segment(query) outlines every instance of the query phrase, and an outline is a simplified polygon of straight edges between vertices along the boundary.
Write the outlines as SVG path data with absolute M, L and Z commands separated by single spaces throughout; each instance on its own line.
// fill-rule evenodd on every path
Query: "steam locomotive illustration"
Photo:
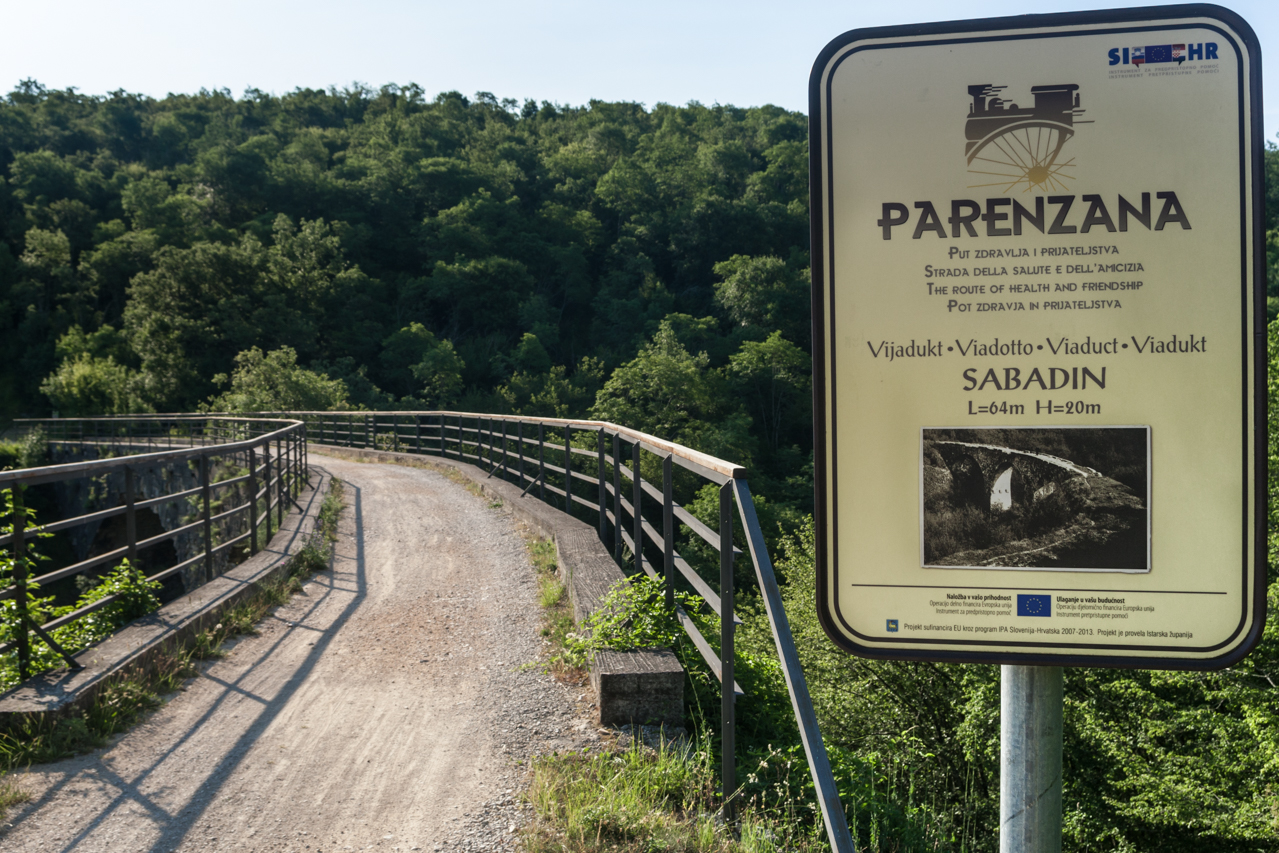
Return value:
M 1060 157 L 1063 146 L 1073 135 L 1081 113 L 1078 84 L 1058 84 L 1033 86 L 1030 91 L 1035 103 L 1029 109 L 1004 99 L 1002 95 L 1007 86 L 978 84 L 967 86 L 972 99 L 965 127 L 965 152 L 971 177 L 981 182 L 969 186 L 1003 186 L 1005 193 L 1018 186 L 1024 191 L 1065 189 L 1074 160 L 1061 161 Z

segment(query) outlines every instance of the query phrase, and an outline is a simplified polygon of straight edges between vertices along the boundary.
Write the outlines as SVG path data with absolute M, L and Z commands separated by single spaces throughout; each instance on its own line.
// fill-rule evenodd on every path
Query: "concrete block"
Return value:
M 606 651 L 597 652 L 591 668 L 591 682 L 599 697 L 600 723 L 608 725 L 622 725 L 627 724 L 683 726 L 683 700 L 684 672 L 674 654 L 665 648 L 656 650 Z

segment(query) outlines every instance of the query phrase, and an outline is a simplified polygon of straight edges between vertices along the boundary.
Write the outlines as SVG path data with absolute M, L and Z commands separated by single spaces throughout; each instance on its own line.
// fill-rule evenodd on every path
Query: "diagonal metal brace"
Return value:
M 30 626 L 40 637 L 45 643 L 62 657 L 67 663 L 69 668 L 76 670 L 81 670 L 85 668 L 83 664 L 81 664 L 70 655 L 39 625 L 32 623 Z
M 541 469 L 536 477 L 534 477 L 521 493 L 520 497 L 524 497 L 532 487 L 544 478 L 545 474 L 545 470 Z

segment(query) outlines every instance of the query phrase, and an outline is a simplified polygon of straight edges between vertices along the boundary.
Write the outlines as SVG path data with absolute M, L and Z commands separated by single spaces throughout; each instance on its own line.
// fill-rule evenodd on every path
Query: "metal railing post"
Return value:
M 545 502 L 546 497 L 545 492 L 545 447 L 544 424 L 539 421 L 538 426 L 538 457 L 539 471 L 538 475 L 539 481 L 539 499 Z
M 284 515 L 285 495 L 285 488 L 284 481 L 286 466 L 280 440 L 276 440 L 276 452 L 277 464 L 276 468 L 277 486 L 277 530 L 282 529 Z
M 13 538 L 12 547 L 14 558 L 13 568 L 14 600 L 17 617 L 16 635 L 19 669 L 19 676 L 24 682 L 27 678 L 30 670 L 29 605 L 27 591 L 27 561 L 25 555 L 25 540 L 26 514 L 21 486 L 15 483 L 11 489 L 13 514 L 12 533 Z
M 743 527 L 743 533 L 755 570 L 765 609 L 772 631 L 776 649 L 816 791 L 818 803 L 831 847 L 837 853 L 856 853 L 820 731 L 767 549 L 746 480 L 734 479 L 732 483 L 737 493 L 737 504 Z
M 270 444 L 269 440 L 263 443 L 264 459 L 263 494 L 266 503 L 264 516 L 266 527 L 264 544 L 269 543 L 272 536 L 272 520 L 271 461 Z
M 420 414 L 414 414 L 415 440 L 415 453 L 421 455 L 421 418 Z
M 490 445 L 492 449 L 493 463 L 492 469 L 495 473 L 500 472 L 499 477 L 505 481 L 506 475 L 505 468 L 506 458 L 505 434 L 506 428 L 505 419 L 490 419 Z M 496 428 L 499 422 L 502 427 L 500 442 Z
M 639 442 L 635 441 L 632 445 L 632 472 L 633 536 L 635 567 L 637 572 L 643 570 L 643 535 L 642 498 L 643 492 L 640 474 L 640 454 L 641 450 Z
M 663 460 L 663 548 L 664 552 L 663 571 L 666 605 L 669 609 L 674 610 L 674 534 L 673 511 L 673 485 L 672 454 L 668 453 Z
M 602 544 L 607 542 L 607 498 L 604 429 L 597 429 L 597 475 L 599 524 L 599 533 Z
M 733 611 L 734 588 L 733 577 L 732 512 L 732 482 L 728 481 L 720 488 L 719 533 L 720 570 L 721 674 L 722 788 L 725 816 L 730 819 L 734 808 L 733 799 L 736 793 L 735 766 L 734 616 Z
M 523 420 L 516 421 L 517 429 L 516 441 L 517 443 L 518 467 L 518 485 L 523 488 L 525 476 L 524 465 L 525 461 L 523 435 Z
M 502 427 L 500 442 L 500 454 L 501 460 L 500 465 L 495 465 L 494 470 L 498 471 L 500 466 L 500 478 L 506 481 L 507 474 L 506 470 L 507 460 L 507 423 L 505 417 L 499 420 Z M 491 433 L 494 443 L 498 442 L 495 429 L 491 426 Z
M 571 433 L 571 427 L 566 424 L 564 428 L 564 434 L 565 458 L 564 462 L 565 472 L 565 510 L 571 517 L 573 513 L 572 504 L 572 482 Z
M 256 471 L 256 448 L 250 447 L 248 451 L 249 463 L 249 497 L 250 535 L 250 555 L 256 555 L 258 551 L 258 515 L 256 509 L 256 502 L 258 493 Z
M 205 582 L 210 582 L 213 578 L 212 551 L 211 502 L 210 471 L 210 463 L 208 455 L 201 455 L 201 488 L 203 521 Z
M 613 532 L 614 560 L 620 564 L 622 551 L 622 507 L 620 461 L 621 444 L 619 435 L 614 432 L 612 438 L 614 517 Z
M 132 567 L 136 565 L 136 554 L 137 532 L 136 524 L 134 471 L 131 466 L 125 466 L 123 471 L 124 477 L 125 504 L 126 510 L 126 538 L 127 552 L 126 557 Z

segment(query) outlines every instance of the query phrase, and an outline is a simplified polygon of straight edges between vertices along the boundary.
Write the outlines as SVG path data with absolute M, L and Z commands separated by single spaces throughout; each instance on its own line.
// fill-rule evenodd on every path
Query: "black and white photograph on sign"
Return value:
M 1145 426 L 953 429 L 928 427 L 921 431 L 921 559 L 924 567 L 1139 572 L 1150 571 L 1149 539 L 1150 428 Z

